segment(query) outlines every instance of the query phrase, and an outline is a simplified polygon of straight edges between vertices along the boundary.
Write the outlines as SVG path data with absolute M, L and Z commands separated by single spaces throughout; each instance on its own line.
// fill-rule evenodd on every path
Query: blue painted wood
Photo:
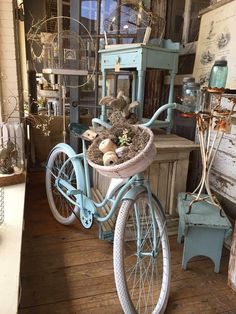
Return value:
M 218 273 L 220 269 L 220 262 L 224 238 L 228 236 L 232 231 L 231 224 L 226 216 L 222 217 L 220 214 L 219 208 L 213 205 L 203 201 L 194 203 L 190 214 L 185 214 L 188 210 L 190 202 L 192 201 L 193 197 L 192 195 L 187 195 L 187 199 L 185 193 L 179 193 L 178 198 L 179 225 L 178 232 L 178 236 L 177 241 L 180 243 L 184 238 L 184 246 L 182 262 L 182 267 L 186 270 L 188 261 L 195 256 L 201 255 L 209 257 L 215 263 L 214 271 Z
M 173 43 L 169 40 L 162 40 L 162 47 L 153 45 L 138 44 L 118 45 L 111 46 L 107 49 L 98 51 L 101 55 L 101 69 L 103 76 L 103 80 L 102 85 L 105 86 L 105 75 L 106 71 L 115 69 L 115 66 L 118 62 L 120 69 L 135 71 L 136 70 L 137 72 L 135 84 L 138 88 L 137 89 L 133 88 L 133 92 L 132 99 L 135 99 L 140 102 L 141 106 L 138 113 L 141 121 L 143 113 L 143 108 L 145 81 L 146 68 L 169 70 L 171 78 L 170 85 L 170 89 L 168 103 L 172 103 L 173 99 L 174 79 L 178 69 L 179 43 Z M 167 115 L 166 124 L 161 126 L 170 127 L 172 119 L 171 108 Z M 100 119 L 104 119 L 103 115 Z

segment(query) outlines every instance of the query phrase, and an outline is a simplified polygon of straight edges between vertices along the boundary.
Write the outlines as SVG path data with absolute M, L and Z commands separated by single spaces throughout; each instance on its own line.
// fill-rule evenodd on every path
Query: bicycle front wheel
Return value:
M 151 208 L 147 193 L 141 192 L 135 200 L 124 200 L 120 209 L 116 224 L 114 239 L 114 269 L 116 286 L 120 302 L 124 312 L 128 314 L 135 313 L 164 313 L 168 301 L 170 281 L 170 254 L 168 237 L 163 213 L 159 201 L 152 197 L 152 206 Z
M 78 160 L 74 159 L 67 160 L 72 157 L 76 154 L 70 146 L 66 144 L 58 144 L 52 151 L 49 157 L 46 170 L 46 189 L 49 205 L 53 215 L 58 222 L 62 224 L 67 225 L 73 223 L 79 213 L 79 207 L 72 204 L 69 199 L 65 198 L 60 192 L 57 188 L 56 184 L 56 180 L 62 167 L 63 167 L 59 178 L 66 181 L 72 190 L 80 189 L 82 192 L 84 189 L 84 180 L 83 176 L 79 175 L 80 167 L 82 167 Z M 76 202 L 76 197 L 72 195 L 69 198 Z M 66 194 L 66 188 L 61 187 Z M 62 165 L 67 161 L 65 166 Z

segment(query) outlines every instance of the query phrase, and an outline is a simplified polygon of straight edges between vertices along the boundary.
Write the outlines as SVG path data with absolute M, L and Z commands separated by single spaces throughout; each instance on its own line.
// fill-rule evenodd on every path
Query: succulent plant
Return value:
M 123 131 L 123 134 L 122 135 L 118 137 L 119 141 L 119 146 L 127 146 L 131 144 L 132 140 L 129 134 L 129 130 L 125 128 Z

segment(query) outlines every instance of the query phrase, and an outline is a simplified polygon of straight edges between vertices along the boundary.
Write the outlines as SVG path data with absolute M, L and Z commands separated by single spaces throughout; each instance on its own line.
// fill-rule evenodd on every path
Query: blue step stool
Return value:
M 195 196 L 184 193 L 178 193 L 178 205 L 179 219 L 178 236 L 177 240 L 180 244 L 183 238 L 184 240 L 184 246 L 182 262 L 182 268 L 186 270 L 188 261 L 195 256 L 201 255 L 209 257 L 215 264 L 214 270 L 217 274 L 220 269 L 220 263 L 224 239 L 229 236 L 232 230 L 231 228 L 231 224 L 226 216 L 221 217 L 219 208 L 213 205 L 203 201 L 196 202 L 192 206 L 190 214 L 186 214 L 189 209 L 189 205 Z M 205 194 L 200 196 L 206 196 Z

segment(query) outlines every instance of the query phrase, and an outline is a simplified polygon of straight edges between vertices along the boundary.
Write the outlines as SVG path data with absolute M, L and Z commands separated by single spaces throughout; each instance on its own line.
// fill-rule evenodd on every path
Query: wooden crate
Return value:
M 179 192 L 186 192 L 186 186 L 189 162 L 189 155 L 191 151 L 199 147 L 191 141 L 173 134 L 160 134 L 155 136 L 155 145 L 157 149 L 157 154 L 154 161 L 146 171 L 146 175 L 150 180 L 153 193 L 157 195 L 163 206 L 167 215 L 169 228 L 174 230 L 169 233 L 176 233 L 178 221 L 177 220 L 177 196 Z M 110 182 L 110 178 L 105 177 L 94 171 L 93 182 L 94 187 L 99 190 L 101 195 L 105 196 Z
M 42 130 L 42 128 L 38 128 L 36 125 L 32 124 L 30 130 L 30 146 L 31 160 L 33 163 L 45 163 L 52 148 L 57 144 L 63 141 L 63 116 L 54 116 L 50 117 L 41 115 L 39 116 L 35 116 L 35 120 L 39 122 L 38 123 L 47 125 L 47 131 L 51 131 L 47 136 Z M 66 117 L 66 130 L 68 130 L 69 118 L 70 117 Z M 52 119 L 49 124 L 49 119 Z
M 174 134 L 159 134 L 155 136 L 155 145 L 158 152 L 154 161 L 146 171 L 146 176 L 150 179 L 152 192 L 158 196 L 167 215 L 173 216 L 177 216 L 177 196 L 179 192 L 185 192 L 186 190 L 187 177 L 189 164 L 189 156 L 191 151 L 198 148 L 198 145 L 189 140 Z

